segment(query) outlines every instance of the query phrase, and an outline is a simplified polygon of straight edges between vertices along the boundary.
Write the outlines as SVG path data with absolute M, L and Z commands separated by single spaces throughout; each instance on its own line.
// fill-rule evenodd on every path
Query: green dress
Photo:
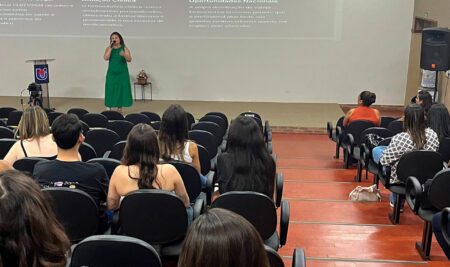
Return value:
M 116 49 L 112 49 L 110 56 L 108 69 L 106 77 L 105 90 L 105 107 L 128 107 L 132 105 L 132 99 L 130 79 L 128 70 L 127 63 L 124 57 L 120 55 L 120 51 L 124 51 L 124 46 L 120 46 L 122 47 Z

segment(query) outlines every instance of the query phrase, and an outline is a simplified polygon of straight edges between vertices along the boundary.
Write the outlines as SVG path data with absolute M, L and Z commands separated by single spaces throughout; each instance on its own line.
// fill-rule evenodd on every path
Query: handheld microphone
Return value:
M 113 41 L 112 42 L 110 46 L 112 48 L 114 46 L 115 42 L 115 40 Z

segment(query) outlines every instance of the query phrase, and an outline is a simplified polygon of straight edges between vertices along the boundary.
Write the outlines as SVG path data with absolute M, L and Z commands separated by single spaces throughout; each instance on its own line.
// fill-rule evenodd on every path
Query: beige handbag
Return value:
M 380 201 L 381 199 L 379 191 L 379 189 L 377 189 L 376 185 L 374 185 L 367 187 L 357 186 L 349 195 L 349 200 L 353 201 L 362 202 L 371 202 Z

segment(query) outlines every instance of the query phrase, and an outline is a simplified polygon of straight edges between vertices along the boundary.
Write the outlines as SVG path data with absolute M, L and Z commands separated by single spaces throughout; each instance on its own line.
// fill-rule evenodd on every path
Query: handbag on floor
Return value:
M 373 185 L 368 187 L 357 186 L 349 195 L 349 200 L 353 201 L 362 202 L 371 202 L 380 201 L 381 199 L 379 192 L 379 189 L 375 186 L 377 185 Z

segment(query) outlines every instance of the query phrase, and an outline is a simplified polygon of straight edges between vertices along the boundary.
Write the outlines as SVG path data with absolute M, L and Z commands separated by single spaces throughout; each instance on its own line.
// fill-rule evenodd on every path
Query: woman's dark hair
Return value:
M 426 117 L 427 115 L 429 110 L 432 104 L 432 97 L 430 93 L 426 91 L 422 90 L 420 92 L 419 90 L 418 97 L 420 101 L 422 101 L 420 105 L 424 109 Z
M 122 160 L 122 164 L 127 166 L 134 165 L 139 165 L 139 171 L 138 188 L 143 189 L 147 188 L 152 189 L 154 180 L 158 184 L 159 188 L 156 189 L 161 189 L 161 186 L 156 179 L 158 170 L 157 165 L 159 161 L 159 150 L 157 137 L 155 132 L 152 127 L 147 124 L 139 123 L 132 128 L 128 136 Z
M 218 208 L 214 208 L 201 215 L 193 222 L 188 231 L 184 241 L 181 254 L 178 263 L 178 267 L 227 267 L 231 266 L 236 267 L 247 267 L 252 266 L 265 267 L 269 267 L 269 263 L 262 239 L 254 226 L 245 219 L 239 215 L 230 211 Z
M 444 104 L 433 104 L 429 110 L 428 113 L 427 119 L 428 127 L 435 131 L 440 139 L 444 137 L 450 137 L 450 116 L 448 110 Z
M 177 104 L 175 104 L 168 107 L 163 114 L 160 127 L 159 134 L 158 133 L 161 158 L 165 161 L 169 161 L 172 159 L 172 155 L 177 155 L 182 162 L 184 160 L 183 153 L 185 142 L 188 138 L 188 123 L 186 113 L 182 107 Z
M 28 176 L 21 172 L 13 170 L 0 172 L 0 266 L 65 266 L 66 262 L 66 253 L 70 252 L 70 241 L 57 221 L 48 200 L 37 184 Z
M 363 105 L 368 107 L 369 106 L 376 102 L 376 94 L 369 91 L 364 91 L 360 93 L 359 98 L 361 100 Z
M 269 153 L 263 138 L 261 130 L 256 122 L 253 118 L 244 116 L 239 116 L 231 122 L 227 142 L 227 152 L 231 158 L 230 172 L 231 176 L 224 185 L 225 191 L 253 191 L 265 194 L 272 199 L 274 190 L 275 168 L 275 162 Z
M 411 137 L 411 138 L 418 149 L 422 149 L 425 146 L 426 142 L 425 128 L 426 128 L 425 118 L 425 114 L 424 110 L 420 105 L 410 103 L 405 109 L 404 114 L 404 118 L 403 131 L 408 133 Z
M 124 46 L 125 46 L 124 40 L 120 33 L 116 32 L 112 32 L 114 33 L 111 33 L 110 38 L 110 42 L 113 35 L 117 35 L 119 37 L 121 45 Z

